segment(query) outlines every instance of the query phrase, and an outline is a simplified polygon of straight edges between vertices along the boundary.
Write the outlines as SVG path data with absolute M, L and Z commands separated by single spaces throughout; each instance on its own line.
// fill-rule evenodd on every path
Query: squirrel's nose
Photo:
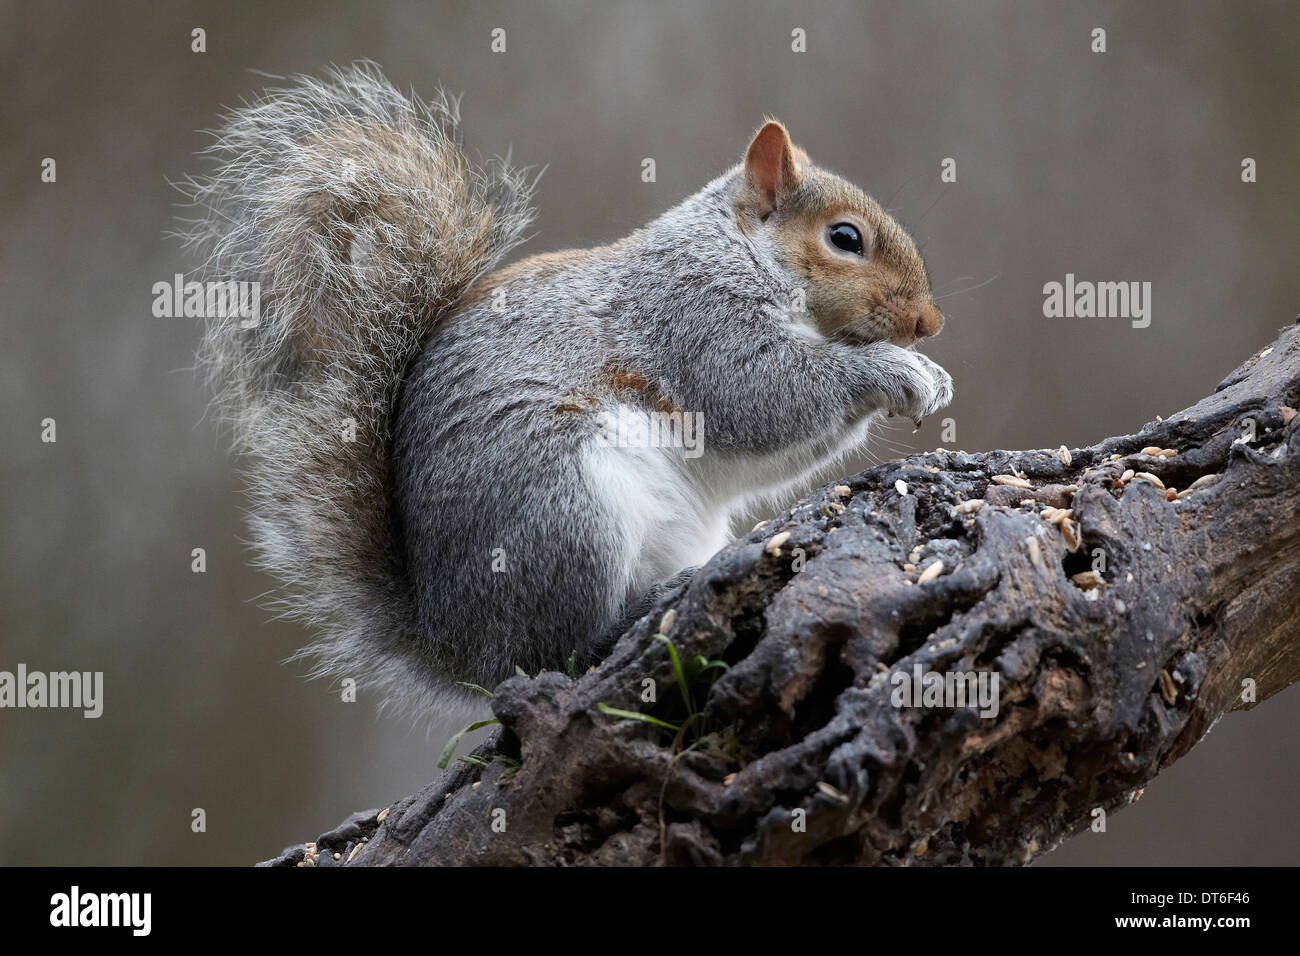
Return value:
M 943 317 L 940 311 L 932 303 L 928 303 L 916 311 L 915 334 L 918 339 L 933 336 L 939 332 L 943 324 Z

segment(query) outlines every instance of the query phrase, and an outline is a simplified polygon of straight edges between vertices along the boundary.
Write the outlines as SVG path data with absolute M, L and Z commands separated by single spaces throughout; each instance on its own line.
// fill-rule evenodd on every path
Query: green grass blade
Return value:
M 440 760 L 437 765 L 438 769 L 444 769 L 449 762 L 461 738 L 468 733 L 486 726 L 500 723 L 498 719 L 492 718 L 472 723 L 457 733 L 451 738 L 443 752 Z
M 674 644 L 666 635 L 658 634 L 655 639 L 663 641 L 668 647 L 679 688 L 684 700 L 688 715 L 694 715 L 695 711 L 682 665 Z
M 680 730 L 678 726 L 664 721 L 647 714 L 610 707 L 603 703 L 598 703 L 598 709 L 603 713 L 612 716 L 638 720 L 658 726 L 676 733 Z

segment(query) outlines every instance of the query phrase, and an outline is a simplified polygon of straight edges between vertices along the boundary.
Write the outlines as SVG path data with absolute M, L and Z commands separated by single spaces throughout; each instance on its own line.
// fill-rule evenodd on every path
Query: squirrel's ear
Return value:
M 755 135 L 748 148 L 745 160 L 745 175 L 746 183 L 764 216 L 779 206 L 783 198 L 798 185 L 799 181 L 795 158 L 795 148 L 786 129 L 780 122 L 769 119 Z

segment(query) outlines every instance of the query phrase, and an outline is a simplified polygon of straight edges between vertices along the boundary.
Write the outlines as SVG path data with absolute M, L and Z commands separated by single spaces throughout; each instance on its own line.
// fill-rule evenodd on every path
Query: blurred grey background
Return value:
M 538 196 L 541 214 L 530 252 L 611 240 L 665 209 L 736 161 L 764 114 L 778 115 L 815 159 L 849 176 L 892 208 L 920 242 L 950 321 L 926 350 L 955 375 L 957 441 L 941 443 L 937 418 L 915 435 L 892 432 L 878 455 L 950 444 L 972 449 L 1086 444 L 1191 404 L 1300 311 L 1296 216 L 1300 203 L 1300 107 L 1296 78 L 1300 9 L 1293 3 L 643 3 L 3 3 L 0 249 L 4 283 L 0 329 L 0 541 L 0 668 L 104 670 L 106 711 L 97 721 L 66 711 L 0 710 L 0 863 L 249 864 L 334 825 L 354 809 L 382 806 L 429 781 L 450 726 L 423 728 L 377 716 L 372 699 L 351 704 L 283 659 L 306 641 L 300 628 L 271 620 L 255 601 L 273 582 L 245 567 L 238 479 L 191 370 L 196 320 L 153 318 L 151 285 L 195 264 L 164 233 L 176 211 L 168 181 L 189 172 L 217 111 L 280 75 L 373 57 L 401 88 L 462 90 L 466 135 L 474 148 L 548 166 Z M 1299 863 L 1300 688 L 1247 713 L 1234 715 L 1099 834 L 1084 833 L 1042 863 Z M 1153 282 L 1153 323 L 1138 331 L 1123 320 L 1044 318 L 1042 285 L 1070 273 L 1084 279 Z M 1258 161 L 1258 183 L 1241 183 L 1242 157 Z M 38 440 L 43 418 L 57 419 L 57 444 Z M 656 158 L 658 183 L 640 182 L 642 158 Z M 1107 30 L 1107 53 L 1089 52 L 1092 28 Z M 57 183 L 40 182 L 42 158 L 57 159 Z M 940 183 L 942 158 L 957 160 L 957 183 Z M 190 572 L 193 547 L 207 549 L 207 573 Z M 192 28 L 207 30 L 207 53 L 190 52 Z M 494 27 L 507 30 L 506 53 L 489 52 Z M 207 810 L 207 833 L 190 832 L 194 807 Z M 807 30 L 807 53 L 791 52 L 792 29 Z

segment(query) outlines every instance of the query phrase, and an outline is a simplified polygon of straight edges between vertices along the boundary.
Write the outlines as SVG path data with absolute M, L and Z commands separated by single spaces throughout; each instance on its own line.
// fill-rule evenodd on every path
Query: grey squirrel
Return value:
M 200 351 L 221 411 L 247 461 L 253 537 L 262 564 L 285 583 L 282 608 L 320 630 L 310 654 L 319 673 L 353 678 L 414 709 L 456 704 L 522 669 L 529 673 L 590 659 L 649 591 L 707 559 L 729 540 L 731 517 L 751 501 L 787 491 L 866 441 L 869 424 L 885 412 L 919 420 L 951 401 L 951 377 L 909 346 L 939 331 L 942 320 L 914 243 L 879 204 L 845 180 L 814 165 L 775 120 L 761 126 L 739 164 L 649 224 L 606 247 L 541 254 L 497 269 L 533 222 L 529 174 L 505 161 L 473 163 L 460 145 L 458 103 L 443 93 L 429 104 L 402 94 L 365 62 L 277 90 L 227 114 L 213 146 L 214 172 L 188 181 L 190 197 L 205 213 L 187 232 L 207 252 L 206 279 L 259 281 L 262 309 L 257 323 L 211 319 Z M 627 423 L 703 426 L 701 449 L 627 439 Z

